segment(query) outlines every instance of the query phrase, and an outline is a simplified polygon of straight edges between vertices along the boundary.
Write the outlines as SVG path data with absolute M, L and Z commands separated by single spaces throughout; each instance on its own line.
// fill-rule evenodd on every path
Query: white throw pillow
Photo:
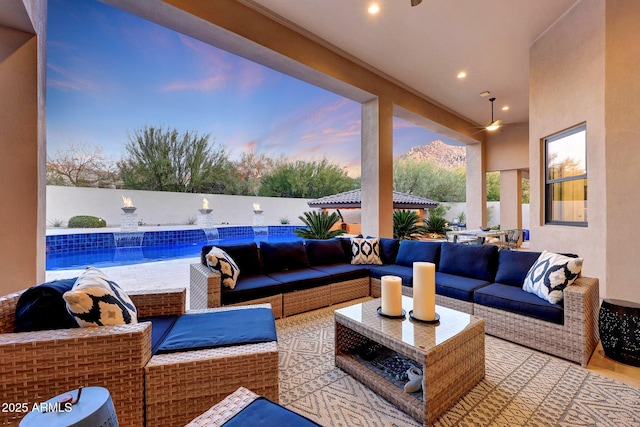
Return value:
M 559 304 L 563 299 L 563 290 L 568 286 L 572 284 L 580 274 L 583 261 L 583 258 L 574 258 L 551 252 L 543 251 L 536 261 L 529 270 L 524 281 L 523 290 L 534 294 L 554 304 Z
M 380 238 L 352 238 L 351 243 L 352 257 L 351 264 L 372 264 L 381 265 L 382 263 L 380 256 Z
M 222 249 L 214 246 L 206 256 L 207 262 L 210 268 L 220 273 L 221 277 L 221 281 L 223 285 L 231 289 L 235 287 L 240 271 L 234 260 Z
M 81 327 L 89 327 L 109 325 L 117 325 L 137 323 L 137 309 L 127 294 L 103 272 L 97 268 L 89 267 L 78 277 L 71 290 L 63 294 L 67 309 Z

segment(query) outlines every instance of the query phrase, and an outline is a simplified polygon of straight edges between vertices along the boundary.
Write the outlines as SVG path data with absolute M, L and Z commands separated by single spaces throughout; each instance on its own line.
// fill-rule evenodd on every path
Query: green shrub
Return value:
M 325 211 L 320 212 L 316 211 L 311 211 L 309 212 L 305 212 L 298 218 L 309 228 L 300 228 L 295 230 L 295 233 L 299 236 L 305 239 L 319 239 L 323 240 L 330 239 L 345 233 L 345 230 L 330 230 L 340 220 L 340 216 L 335 211 L 330 215 Z
M 426 228 L 429 233 L 441 234 L 445 234 L 446 230 L 446 221 L 444 218 L 436 216 L 437 217 L 431 217 L 427 220 L 426 224 Z
M 394 238 L 402 240 L 405 239 L 413 239 L 421 237 L 426 233 L 426 229 L 422 226 L 418 225 L 419 217 L 415 211 L 403 210 L 395 210 L 393 213 L 393 232 Z
M 68 228 L 99 228 L 106 227 L 106 222 L 104 219 L 92 216 L 84 215 L 76 216 L 69 219 L 68 224 Z

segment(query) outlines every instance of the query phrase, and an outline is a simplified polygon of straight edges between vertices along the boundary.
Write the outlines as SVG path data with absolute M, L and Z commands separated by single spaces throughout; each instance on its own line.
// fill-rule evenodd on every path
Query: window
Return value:
M 587 226 L 587 181 L 586 158 L 586 125 L 583 124 L 545 139 L 546 176 L 545 181 L 545 224 L 559 224 L 581 226 Z

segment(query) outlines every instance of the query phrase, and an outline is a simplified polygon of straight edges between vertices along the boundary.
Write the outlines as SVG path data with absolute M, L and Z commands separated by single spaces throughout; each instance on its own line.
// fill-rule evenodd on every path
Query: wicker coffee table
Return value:
M 379 315 L 380 298 L 343 308 L 335 311 L 335 364 L 397 407 L 429 426 L 485 376 L 485 352 L 484 321 L 471 315 L 443 307 L 435 306 L 440 318 L 439 324 L 427 324 L 408 318 L 413 305 L 412 298 L 403 296 L 403 308 L 407 314 L 404 319 L 391 319 Z M 423 370 L 424 375 L 421 392 L 405 393 L 403 387 L 407 380 L 397 377 L 407 362 Z

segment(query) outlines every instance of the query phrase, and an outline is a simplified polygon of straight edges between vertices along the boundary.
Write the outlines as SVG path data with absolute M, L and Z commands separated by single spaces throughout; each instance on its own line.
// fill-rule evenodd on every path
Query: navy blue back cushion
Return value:
M 71 290 L 77 278 L 53 281 L 29 288 L 19 297 L 16 308 L 15 319 L 15 332 L 23 332 L 43 330 L 77 328 L 78 324 L 67 310 L 66 304 L 62 296 L 66 292 Z
M 512 251 L 504 250 L 499 252 L 499 256 L 498 269 L 496 275 L 495 282 L 513 286 L 522 287 L 526 276 L 529 270 L 541 254 L 540 252 Z
M 275 243 L 261 242 L 260 246 L 263 268 L 265 273 L 276 272 L 299 269 L 306 268 L 310 266 L 305 247 L 302 241 L 295 241 L 293 242 L 279 242 Z
M 429 262 L 438 265 L 441 248 L 441 242 L 430 242 L 406 240 L 402 240 L 400 243 L 395 263 L 404 266 L 412 267 L 414 262 Z
M 258 248 L 256 242 L 249 242 L 251 243 L 233 244 L 209 245 L 203 246 L 201 253 L 201 261 L 207 266 L 206 255 L 214 245 L 224 250 L 235 262 L 240 270 L 240 275 L 247 276 L 261 273 L 261 268 Z
M 444 242 L 441 245 L 441 253 L 438 271 L 445 273 L 457 275 L 493 282 L 496 274 L 498 258 L 498 248 L 493 245 L 469 245 Z
M 305 241 L 305 245 L 309 261 L 312 266 L 324 265 L 350 262 L 350 258 L 347 259 L 343 246 L 340 240 L 336 239 L 326 240 L 314 240 L 310 239 Z
M 400 241 L 396 239 L 386 238 L 380 238 L 380 252 L 381 260 L 383 264 L 393 264 L 396 262 L 396 258 L 398 251 Z

